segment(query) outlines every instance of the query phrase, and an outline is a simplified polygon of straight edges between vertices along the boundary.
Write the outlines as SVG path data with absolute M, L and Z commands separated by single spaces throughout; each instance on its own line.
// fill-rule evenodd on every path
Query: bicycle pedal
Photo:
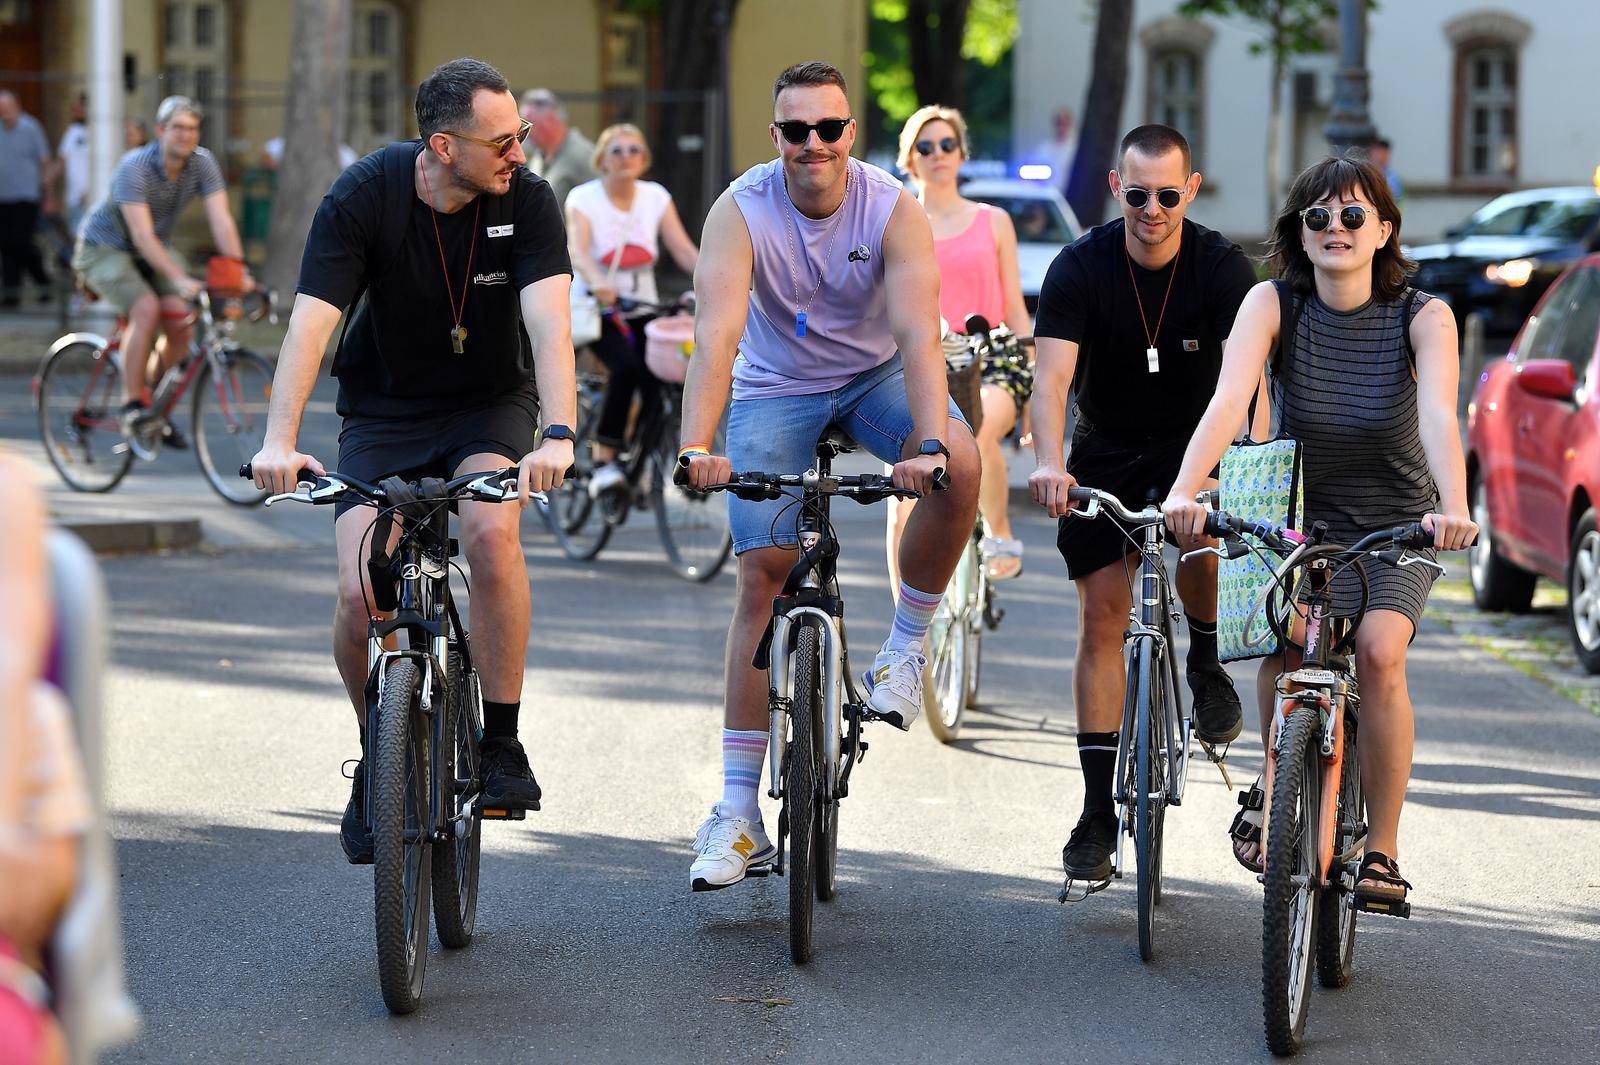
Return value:
M 484 807 L 480 812 L 484 819 L 525 820 L 526 816 L 526 809 Z
M 1349 897 L 1348 904 L 1353 911 L 1409 919 L 1411 915 L 1411 907 L 1407 900 L 1383 900 L 1359 897 L 1352 893 Z
M 1058 896 L 1058 902 L 1064 904 L 1071 902 L 1080 902 L 1109 886 L 1110 878 L 1092 881 L 1084 880 L 1077 880 L 1068 876 Z M 1080 894 L 1076 885 L 1082 885 Z
M 772 863 L 761 863 L 753 865 L 747 867 L 745 871 L 745 877 L 757 877 L 764 878 L 774 873 L 774 867 Z

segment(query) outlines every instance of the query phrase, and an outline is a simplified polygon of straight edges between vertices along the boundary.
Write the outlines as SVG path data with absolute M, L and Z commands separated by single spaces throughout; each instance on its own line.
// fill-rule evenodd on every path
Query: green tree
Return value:
M 1250 45 L 1251 54 L 1271 56 L 1270 105 L 1266 154 L 1266 218 L 1270 219 L 1277 211 L 1281 185 L 1280 158 L 1284 117 L 1282 103 L 1288 63 L 1296 55 L 1319 53 L 1327 50 L 1325 32 L 1338 18 L 1339 0 L 1184 0 L 1179 7 L 1180 13 L 1191 18 L 1206 15 L 1243 18 L 1253 23 L 1259 36 Z M 1369 8 L 1376 6 L 1375 0 L 1369 0 Z

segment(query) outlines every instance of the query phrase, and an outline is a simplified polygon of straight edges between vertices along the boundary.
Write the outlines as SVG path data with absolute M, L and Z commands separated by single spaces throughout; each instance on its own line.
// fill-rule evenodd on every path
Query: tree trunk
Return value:
M 720 172 L 726 168 L 721 158 L 728 130 L 726 120 L 727 104 L 724 100 L 720 109 L 708 106 L 707 92 L 723 89 L 718 18 L 726 18 L 730 26 L 738 0 L 680 0 L 663 5 L 659 18 L 662 91 L 680 94 L 657 105 L 652 126 L 653 178 L 670 189 L 690 235 L 697 235 L 711 202 L 706 198 L 711 188 L 720 190 L 733 175 Z M 709 171 L 715 180 L 706 180 Z
M 1281 156 L 1285 67 L 1285 55 L 1284 28 L 1281 22 L 1273 22 L 1271 44 L 1273 60 L 1271 70 L 1270 98 L 1265 167 L 1266 187 L 1266 204 L 1264 232 L 1270 231 L 1278 210 L 1281 179 Z
M 1109 191 L 1105 173 L 1115 165 L 1115 151 L 1121 135 L 1120 124 L 1127 86 L 1134 0 L 1100 0 L 1097 16 L 1091 77 L 1083 108 L 1076 154 L 1064 192 L 1078 218 L 1085 226 L 1094 226 L 1103 218 Z
M 263 280 L 280 293 L 292 293 L 296 284 L 307 231 L 320 201 L 340 172 L 338 150 L 343 139 L 346 110 L 346 71 L 349 56 L 352 10 L 352 0 L 294 0 L 289 82 L 283 131 L 284 149 L 278 171 Z
M 908 0 L 906 31 L 909 35 L 911 68 L 918 105 L 937 103 L 959 109 L 965 106 L 964 66 L 961 54 L 970 0 Z

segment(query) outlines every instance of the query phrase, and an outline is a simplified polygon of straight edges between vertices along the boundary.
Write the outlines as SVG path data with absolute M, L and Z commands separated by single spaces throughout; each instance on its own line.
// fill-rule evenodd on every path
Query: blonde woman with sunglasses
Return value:
M 956 185 L 960 168 L 969 156 L 967 129 L 959 110 L 931 104 L 914 112 L 901 131 L 897 166 L 910 177 L 932 229 L 940 279 L 940 314 L 951 330 L 962 331 L 968 314 L 980 314 L 993 326 L 1004 324 L 1020 335 L 1031 335 L 1031 325 L 1021 290 L 1015 227 L 1006 211 L 962 197 Z M 981 396 L 982 414 L 976 436 L 982 462 L 980 510 L 988 532 L 982 546 L 992 580 L 1016 577 L 1022 569 L 1022 543 L 1013 537 L 1007 510 L 1008 485 L 1006 464 L 1001 442 L 1015 427 L 1032 391 L 1032 370 L 994 357 L 983 366 Z M 889 558 L 893 569 L 900 532 L 913 505 L 907 500 L 890 512 Z
M 592 450 L 599 465 L 590 479 L 589 490 L 595 497 L 626 482 L 626 474 L 614 458 L 625 440 L 630 410 L 637 395 L 644 417 L 659 395 L 644 361 L 644 324 L 656 314 L 650 306 L 626 307 L 619 300 L 655 305 L 659 300 L 654 270 L 662 244 L 685 273 L 694 273 L 699 251 L 685 229 L 668 190 L 657 182 L 642 180 L 653 160 L 641 130 L 632 124 L 618 124 L 604 129 L 597 140 L 593 162 L 599 177 L 573 188 L 566 201 L 569 248 L 574 269 L 607 313 L 602 315 L 602 333 L 592 348 L 611 373 Z

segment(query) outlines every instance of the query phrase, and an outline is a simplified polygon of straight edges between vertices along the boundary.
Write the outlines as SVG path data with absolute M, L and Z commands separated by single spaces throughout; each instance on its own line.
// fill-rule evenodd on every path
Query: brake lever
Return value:
M 1396 563 L 1397 567 L 1405 567 L 1415 565 L 1419 565 L 1434 571 L 1437 576 L 1444 577 L 1447 572 L 1445 567 L 1435 561 L 1420 555 L 1416 555 L 1403 551 Z
M 1220 547 L 1210 546 L 1180 554 L 1180 562 L 1186 562 L 1193 558 L 1208 554 L 1216 555 L 1220 559 L 1229 559 L 1239 557 L 1238 555 L 1227 553 Z
M 346 491 L 349 486 L 339 481 L 318 479 L 318 482 L 298 481 L 296 492 L 275 494 L 264 500 L 264 506 L 269 507 L 276 502 L 289 499 L 310 504 L 316 504 Z
M 1091 497 L 1081 508 L 1069 506 L 1066 512 L 1066 516 L 1074 516 L 1089 519 L 1093 519 L 1099 516 L 1101 509 L 1101 500 L 1097 497 Z

